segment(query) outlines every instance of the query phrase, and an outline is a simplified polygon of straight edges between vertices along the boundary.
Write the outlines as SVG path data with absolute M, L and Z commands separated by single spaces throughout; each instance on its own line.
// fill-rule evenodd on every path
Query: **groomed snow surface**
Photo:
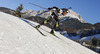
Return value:
M 42 29 L 40 29 L 46 36 L 46 37 L 42 35 L 33 27 L 29 25 L 29 24 L 22 20 L 18 18 L 8 14 L 1 12 L 0 13 L 0 54 L 98 54 L 94 52 L 89 49 L 88 49 L 73 41 L 61 35 L 57 32 L 55 32 L 56 34 L 60 39 L 59 39 L 52 35 L 45 31 L 49 31 L 50 29 L 44 26 L 41 26 Z M 37 25 L 37 23 L 30 21 L 32 23 L 36 25 Z

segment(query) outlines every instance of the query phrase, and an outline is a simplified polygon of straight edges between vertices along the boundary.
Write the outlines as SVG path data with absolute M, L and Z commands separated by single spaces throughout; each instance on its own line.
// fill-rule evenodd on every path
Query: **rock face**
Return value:
M 96 23 L 95 25 L 94 23 L 95 30 L 97 34 L 100 34 L 100 23 Z

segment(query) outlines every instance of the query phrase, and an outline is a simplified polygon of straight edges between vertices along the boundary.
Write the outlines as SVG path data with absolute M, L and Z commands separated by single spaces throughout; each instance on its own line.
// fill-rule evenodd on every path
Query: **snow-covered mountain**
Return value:
M 24 14 L 25 17 L 34 16 L 38 16 L 46 18 L 48 18 L 49 15 L 50 17 L 50 13 L 52 13 L 46 10 L 34 11 L 30 10 L 26 10 L 22 12 L 27 14 Z M 59 17 L 61 18 L 65 18 L 66 17 L 78 19 L 80 22 L 85 23 L 87 22 L 81 18 L 80 14 L 78 14 L 75 12 L 71 10 L 69 10 L 69 12 L 65 17 L 63 16 Z
M 86 21 L 82 19 L 81 15 L 77 13 L 72 10 L 69 10 L 69 13 L 66 15 L 71 18 L 75 18 L 79 20 L 80 22 L 85 23 L 86 23 Z
M 36 16 L 37 12 L 38 11 L 33 11 L 28 9 L 29 10 L 23 11 L 24 14 L 25 12 L 24 17 Z
M 45 26 L 42 26 L 40 30 L 46 35 L 46 37 L 42 35 L 33 27 L 29 25 L 29 24 L 22 20 L 18 18 L 8 14 L 1 12 L 0 13 L 0 54 L 98 54 L 92 51 L 87 48 L 86 48 L 75 42 L 61 35 L 57 32 L 55 32 L 56 34 L 60 39 L 59 39 L 52 35 L 45 31 L 49 31 L 51 29 Z M 30 21 L 28 21 L 35 25 L 37 25 L 39 24 L 34 22 Z

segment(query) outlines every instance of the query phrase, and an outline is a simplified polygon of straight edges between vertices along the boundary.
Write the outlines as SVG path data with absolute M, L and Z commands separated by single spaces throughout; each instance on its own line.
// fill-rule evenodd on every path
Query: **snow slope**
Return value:
M 50 29 L 44 26 L 40 27 L 43 29 L 40 29 L 41 31 L 45 33 L 45 35 L 47 35 L 46 37 L 41 35 L 38 31 L 27 23 L 23 21 L 18 18 L 11 15 L 10 15 L 0 12 L 0 54 L 98 54 L 86 48 L 75 42 L 64 37 L 57 32 L 55 32 L 58 37 L 62 39 L 59 39 L 53 36 L 47 32 L 46 31 L 50 30 Z M 29 21 L 32 23 L 36 25 L 37 25 L 37 23 Z

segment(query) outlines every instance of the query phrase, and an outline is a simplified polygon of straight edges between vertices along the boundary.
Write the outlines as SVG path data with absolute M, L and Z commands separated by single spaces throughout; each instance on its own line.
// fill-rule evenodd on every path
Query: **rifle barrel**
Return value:
M 29 2 L 29 4 L 39 7 L 43 9 L 47 9 L 47 8 L 34 4 Z

